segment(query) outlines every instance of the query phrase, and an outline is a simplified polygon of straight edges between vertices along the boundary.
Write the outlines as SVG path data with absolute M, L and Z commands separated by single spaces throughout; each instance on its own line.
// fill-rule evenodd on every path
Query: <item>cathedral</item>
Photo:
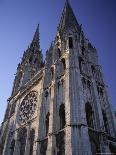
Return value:
M 37 27 L 31 43 L 24 53 L 21 61 L 18 65 L 14 81 L 11 95 L 7 102 L 7 106 L 3 122 L 0 129 L 0 155 L 89 155 L 106 154 L 110 155 L 116 153 L 116 124 L 115 117 L 107 91 L 107 87 L 104 81 L 102 69 L 98 62 L 98 56 L 96 50 L 85 36 L 81 26 L 78 22 L 75 16 L 68 0 L 66 0 L 65 4 L 57 30 L 55 38 L 46 53 L 45 59 L 44 61 L 40 45 L 39 24 Z

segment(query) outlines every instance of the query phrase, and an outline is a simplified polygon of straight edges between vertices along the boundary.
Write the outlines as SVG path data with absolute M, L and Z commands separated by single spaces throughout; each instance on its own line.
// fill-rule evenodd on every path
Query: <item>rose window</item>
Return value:
M 24 123 L 31 119 L 36 109 L 37 103 L 37 92 L 33 91 L 31 92 L 25 96 L 25 97 L 21 103 L 19 109 L 19 121 L 22 123 Z

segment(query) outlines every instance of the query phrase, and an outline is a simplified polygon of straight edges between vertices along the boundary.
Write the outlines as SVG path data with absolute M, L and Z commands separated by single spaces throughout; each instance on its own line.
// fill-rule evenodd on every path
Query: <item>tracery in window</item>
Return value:
M 93 113 L 92 107 L 88 101 L 85 105 L 86 117 L 88 127 L 94 128 L 94 111 Z
M 65 116 L 65 108 L 64 104 L 61 104 L 59 109 L 60 123 L 60 129 L 63 129 L 64 128 L 66 123 Z
M 26 95 L 20 105 L 19 110 L 19 121 L 20 123 L 24 123 L 31 119 L 36 109 L 37 103 L 37 92 L 35 91 L 31 91 L 30 93 Z

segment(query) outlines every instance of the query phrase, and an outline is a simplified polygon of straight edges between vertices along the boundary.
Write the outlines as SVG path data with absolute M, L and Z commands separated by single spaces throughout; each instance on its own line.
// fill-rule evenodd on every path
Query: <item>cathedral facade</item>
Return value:
M 97 51 L 85 37 L 81 26 L 77 21 L 69 2 L 67 0 L 65 4 L 59 25 L 57 31 L 55 39 L 46 53 L 45 62 L 43 59 L 42 51 L 40 50 L 39 31 L 39 25 L 36 30 L 32 42 L 28 48 L 24 53 L 21 63 L 19 63 L 13 86 L 11 97 L 9 98 L 5 115 L 0 131 L 0 155 L 93 155 L 105 153 L 112 154 L 116 152 L 116 124 L 114 114 L 107 92 L 107 87 L 104 82 L 101 65 L 99 65 L 98 60 Z

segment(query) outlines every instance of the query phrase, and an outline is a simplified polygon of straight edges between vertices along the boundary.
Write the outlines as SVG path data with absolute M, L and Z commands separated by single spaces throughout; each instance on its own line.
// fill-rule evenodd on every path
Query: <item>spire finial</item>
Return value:
M 38 45 L 40 50 L 40 37 L 39 28 L 39 24 L 38 24 L 33 38 L 32 43 L 36 42 Z

